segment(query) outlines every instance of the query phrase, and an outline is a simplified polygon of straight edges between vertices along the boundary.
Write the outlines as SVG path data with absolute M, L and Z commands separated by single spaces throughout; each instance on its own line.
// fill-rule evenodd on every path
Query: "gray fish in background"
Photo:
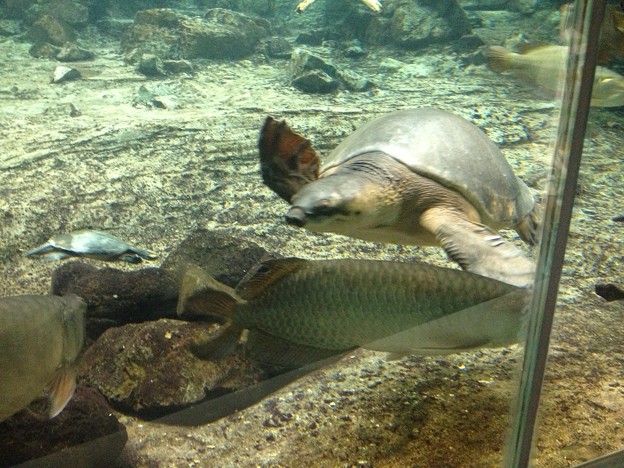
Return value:
M 48 387 L 50 402 L 50 418 L 61 412 L 71 398 L 75 388 L 76 362 L 84 345 L 86 303 L 76 295 L 62 296 L 42 296 L 27 295 L 0 298 L 0 422 L 27 406 Z
M 519 338 L 528 290 L 464 271 L 411 263 L 351 259 L 311 261 L 293 258 L 266 261 L 247 279 L 242 281 L 235 290 L 219 283 L 196 266 L 189 268 L 181 286 L 177 314 L 184 316 L 220 318 L 230 324 L 224 333 L 215 340 L 199 344 L 195 352 L 202 357 L 219 358 L 234 350 L 243 329 L 248 330 L 245 346 L 250 357 L 259 361 L 287 367 L 295 367 L 358 347 L 398 354 L 440 355 L 487 347 L 501 347 L 516 343 Z
M 508 71 L 516 78 L 539 89 L 551 97 L 555 97 L 556 93 L 561 91 L 569 47 L 549 44 L 519 45 L 519 53 L 513 52 L 499 46 L 490 46 L 487 51 L 488 59 L 490 68 L 497 72 L 504 72 Z M 624 76 L 604 67 L 596 67 L 592 91 L 591 107 L 615 107 L 624 105 Z
M 87 257 L 105 261 L 123 261 L 135 264 L 141 263 L 143 259 L 154 260 L 158 256 L 144 249 L 132 247 L 122 240 L 105 232 L 93 230 L 80 230 L 70 233 L 65 233 L 53 236 L 43 245 L 24 254 L 29 257 L 41 256 L 50 261 L 59 260 L 71 257 Z

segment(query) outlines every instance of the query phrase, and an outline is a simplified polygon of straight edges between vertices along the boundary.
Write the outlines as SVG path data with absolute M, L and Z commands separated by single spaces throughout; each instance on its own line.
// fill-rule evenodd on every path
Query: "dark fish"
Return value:
M 310 261 L 294 258 L 263 262 L 250 278 L 240 283 L 235 290 L 218 282 L 197 267 L 190 267 L 182 283 L 178 307 L 178 315 L 219 317 L 230 324 L 218 340 L 198 345 L 197 354 L 213 358 L 230 353 L 242 335 L 250 357 L 257 360 L 287 367 L 295 367 L 358 347 L 398 354 L 415 354 L 432 355 L 453 353 L 484 347 L 500 347 L 518 342 L 527 290 L 468 272 L 420 264 L 365 260 L 336 260 Z
M 85 321 L 86 303 L 76 295 L 58 296 L 27 296 L 0 297 L 0 422 L 27 406 L 48 387 L 51 406 L 49 414 L 51 418 L 61 412 L 73 394 L 75 387 L 76 362 L 81 352 L 85 336 Z

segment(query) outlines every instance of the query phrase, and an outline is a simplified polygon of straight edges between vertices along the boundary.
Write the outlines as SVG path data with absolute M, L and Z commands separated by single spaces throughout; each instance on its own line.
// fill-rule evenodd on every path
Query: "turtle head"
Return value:
M 359 231 L 367 231 L 395 224 L 400 212 L 400 203 L 397 199 L 396 194 L 387 184 L 381 184 L 374 178 L 362 176 L 343 171 L 326 176 L 304 186 L 291 198 L 292 205 L 285 217 L 286 223 L 316 231 L 331 232 L 357 237 Z

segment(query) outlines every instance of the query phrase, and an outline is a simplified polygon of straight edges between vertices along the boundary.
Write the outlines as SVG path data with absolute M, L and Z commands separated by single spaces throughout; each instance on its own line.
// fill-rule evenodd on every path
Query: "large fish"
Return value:
M 49 416 L 53 417 L 60 413 L 72 396 L 75 388 L 76 362 L 83 346 L 85 335 L 85 321 L 86 303 L 76 295 L 58 296 L 34 296 L 27 295 L 0 298 L 0 422 L 27 406 L 48 387 L 50 402 Z
M 545 44 L 519 47 L 520 53 L 513 52 L 499 46 L 490 46 L 487 51 L 488 60 L 491 69 L 498 72 L 508 71 L 514 76 L 546 93 L 548 97 L 554 97 L 561 91 L 568 52 L 568 47 L 564 46 Z M 624 105 L 624 77 L 607 68 L 599 66 L 596 69 L 592 91 L 591 107 L 615 107 Z
M 257 360 L 287 367 L 295 367 L 358 347 L 398 354 L 419 354 L 428 355 L 447 354 L 485 347 L 500 347 L 518 342 L 528 290 L 467 272 L 421 264 L 366 260 L 334 260 L 310 261 L 294 258 L 263 262 L 248 279 L 242 281 L 234 290 L 218 282 L 197 267 L 190 267 L 183 280 L 178 306 L 178 315 L 219 317 L 230 324 L 217 340 L 197 345 L 197 355 L 213 357 L 229 353 L 241 336 L 245 337 L 248 355 Z

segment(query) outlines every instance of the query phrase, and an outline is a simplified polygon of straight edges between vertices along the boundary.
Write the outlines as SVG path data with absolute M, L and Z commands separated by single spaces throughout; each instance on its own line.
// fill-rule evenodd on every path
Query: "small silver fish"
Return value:
M 218 282 L 197 267 L 190 267 L 182 282 L 178 306 L 178 315 L 219 317 L 229 323 L 229 328 L 215 341 L 199 344 L 195 351 L 202 357 L 219 357 L 231 352 L 243 329 L 248 329 L 246 346 L 250 356 L 257 360 L 287 367 L 295 367 L 357 347 L 393 353 L 432 355 L 453 353 L 484 347 L 499 347 L 518 342 L 527 290 L 468 272 L 420 264 L 365 260 L 336 260 L 310 261 L 294 258 L 263 262 L 250 278 L 241 282 L 234 290 Z
M 27 295 L 0 298 L 0 422 L 27 406 L 42 393 L 47 385 L 49 389 L 50 407 L 49 416 L 53 417 L 60 413 L 72 397 L 75 387 L 76 363 L 81 352 L 85 337 L 85 323 L 86 303 L 76 295 L 58 296 L 40 296 Z
M 132 247 L 120 239 L 105 232 L 94 230 L 80 230 L 73 232 L 56 235 L 51 238 L 43 245 L 24 254 L 28 256 L 41 256 L 50 261 L 59 260 L 71 257 L 87 257 L 105 261 L 123 261 L 135 264 L 141 263 L 143 259 L 152 260 L 158 256 L 144 249 Z

